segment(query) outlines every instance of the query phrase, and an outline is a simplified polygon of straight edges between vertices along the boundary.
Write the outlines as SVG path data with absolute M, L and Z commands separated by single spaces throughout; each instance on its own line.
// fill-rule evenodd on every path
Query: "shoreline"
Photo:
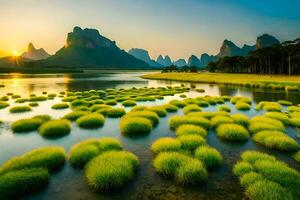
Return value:
M 300 76 L 278 75 L 272 75 L 250 74 L 240 74 L 218 73 L 211 73 L 207 72 L 197 73 L 180 73 L 173 72 L 169 73 L 155 73 L 147 74 L 140 77 L 146 79 L 161 80 L 176 81 L 198 83 L 223 84 L 224 85 L 236 85 L 250 87 L 265 87 L 277 89 L 300 90 Z

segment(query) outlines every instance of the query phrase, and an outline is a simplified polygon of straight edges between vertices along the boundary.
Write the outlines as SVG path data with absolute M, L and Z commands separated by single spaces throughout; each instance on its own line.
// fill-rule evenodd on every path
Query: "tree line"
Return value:
M 187 65 L 180 67 L 175 66 L 177 65 L 169 65 L 171 66 L 167 66 L 163 68 L 161 72 L 163 73 L 174 72 L 186 72 L 197 73 L 198 71 L 197 67 L 195 66 L 187 66 Z
M 288 41 L 281 44 L 256 50 L 249 53 L 248 56 L 243 57 L 241 56 L 228 57 L 220 58 L 218 61 L 209 63 L 207 69 L 211 72 L 241 73 L 271 74 L 284 74 L 293 75 L 300 74 L 300 38 L 293 41 Z

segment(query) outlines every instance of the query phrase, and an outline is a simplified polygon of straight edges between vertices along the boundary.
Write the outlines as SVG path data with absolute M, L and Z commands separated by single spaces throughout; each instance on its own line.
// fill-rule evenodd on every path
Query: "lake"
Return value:
M 81 129 L 73 122 L 71 134 L 58 139 L 45 139 L 35 132 L 23 134 L 13 134 L 10 128 L 10 123 L 23 118 L 28 118 L 38 114 L 48 114 L 55 118 L 60 118 L 72 109 L 58 110 L 52 110 L 51 105 L 60 102 L 60 98 L 56 97 L 55 99 L 42 102 L 29 113 L 11 114 L 7 108 L 0 110 L 0 120 L 4 121 L 0 129 L 0 164 L 14 156 L 20 155 L 35 148 L 54 145 L 63 146 L 68 153 L 72 145 L 89 138 L 114 137 L 121 141 L 125 150 L 131 151 L 139 157 L 141 165 L 134 180 L 122 190 L 112 194 L 93 193 L 86 185 L 83 170 L 72 168 L 67 161 L 64 168 L 50 176 L 50 186 L 26 199 L 190 199 L 226 199 L 230 200 L 243 198 L 243 190 L 240 185 L 237 177 L 232 174 L 232 167 L 239 159 L 240 154 L 247 150 L 256 150 L 269 153 L 284 161 L 299 171 L 300 165 L 291 158 L 290 154 L 268 149 L 255 143 L 250 139 L 244 143 L 231 143 L 223 141 L 217 138 L 212 129 L 207 138 L 207 143 L 220 151 L 224 159 L 223 164 L 218 168 L 209 172 L 209 177 L 207 183 L 191 187 L 183 187 L 170 180 L 164 179 L 155 172 L 152 166 L 153 155 L 150 151 L 150 145 L 157 139 L 161 137 L 175 137 L 174 132 L 170 130 L 167 122 L 171 116 L 183 114 L 181 108 L 175 113 L 169 113 L 167 117 L 161 119 L 159 125 L 153 129 L 151 133 L 143 137 L 135 138 L 126 137 L 121 134 L 118 126 L 120 119 L 107 119 L 103 128 L 89 130 Z M 188 97 L 193 97 L 209 95 L 214 96 L 226 95 L 233 96 L 247 96 L 253 100 L 253 106 L 260 101 L 290 100 L 296 104 L 300 104 L 300 92 L 288 92 L 280 90 L 270 90 L 259 88 L 251 88 L 191 83 L 185 83 L 173 81 L 166 81 L 146 80 L 138 77 L 148 72 L 143 71 L 137 72 L 126 71 L 122 72 L 108 72 L 104 73 L 95 71 L 82 74 L 48 74 L 40 75 L 0 74 L 0 83 L 6 86 L 0 89 L 1 97 L 10 92 L 24 96 L 35 94 L 40 95 L 45 91 L 49 93 L 57 93 L 63 91 L 82 91 L 96 89 L 141 87 L 179 86 L 183 84 L 192 89 L 185 93 Z M 158 105 L 166 103 L 172 99 L 180 99 L 179 94 L 152 102 L 142 102 L 138 105 Z M 288 127 L 286 132 L 299 143 L 299 139 L 296 135 L 298 130 Z M 242 112 L 249 116 L 261 115 L 263 111 L 257 111 L 252 108 L 250 111 Z M 217 105 L 202 109 L 208 111 L 217 111 Z M 226 102 L 231 108 L 233 114 L 238 112 L 232 104 Z M 197 93 L 198 88 L 206 89 L 204 93 Z M 10 106 L 15 105 L 10 99 Z M 130 107 L 125 109 L 129 111 Z

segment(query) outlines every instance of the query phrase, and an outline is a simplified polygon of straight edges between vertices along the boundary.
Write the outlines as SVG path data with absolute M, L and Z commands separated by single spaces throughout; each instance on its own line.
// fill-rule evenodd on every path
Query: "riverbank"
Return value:
M 278 89 L 286 87 L 286 89 L 295 89 L 295 90 L 300 88 L 300 76 L 276 75 L 271 75 L 249 74 L 240 74 L 218 73 L 210 73 L 206 72 L 200 73 L 179 73 L 174 72 L 170 73 L 155 73 L 147 74 L 140 77 L 147 79 L 163 80 L 167 80 L 187 82 L 208 83 L 215 84 L 238 85 L 242 85 L 250 87 L 269 87 L 273 88 Z

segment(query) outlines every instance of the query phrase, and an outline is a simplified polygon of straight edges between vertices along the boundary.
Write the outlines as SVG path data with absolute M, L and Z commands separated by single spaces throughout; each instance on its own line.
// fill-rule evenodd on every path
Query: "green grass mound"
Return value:
M 290 118 L 288 123 L 289 123 L 290 126 L 296 127 L 300 127 L 300 118 Z
M 37 115 L 31 118 L 36 119 L 34 118 L 40 119 L 45 122 L 51 120 L 51 116 L 49 115 L 45 115 L 47 114 L 43 115 Z
M 111 152 L 107 152 L 100 155 L 95 158 L 88 163 L 85 170 L 85 174 L 87 183 L 90 188 L 94 191 L 107 192 L 113 190 L 120 189 L 124 187 L 131 181 L 134 179 L 135 173 L 139 165 L 139 159 L 133 154 L 129 152 L 119 151 L 115 152 L 113 151 Z
M 222 139 L 232 141 L 243 141 L 247 140 L 250 136 L 250 135 L 247 129 L 244 127 L 240 125 L 234 124 L 221 124 L 216 130 L 217 136 L 221 138 Z
M 283 100 L 278 100 L 278 103 L 282 105 L 289 106 L 293 105 L 293 103 L 289 101 Z
M 115 100 L 106 100 L 104 103 L 107 105 L 117 105 L 117 101 Z
M 264 110 L 269 112 L 273 111 L 276 112 L 280 112 L 282 110 L 282 106 L 279 103 L 275 102 L 269 102 L 263 101 L 259 103 L 256 107 L 257 110 Z
M 176 99 L 172 100 L 168 103 L 171 104 L 177 107 L 182 108 L 186 106 L 187 104 L 184 102 L 180 100 L 174 100 Z
M 111 106 L 104 104 L 94 104 L 96 105 L 92 105 L 89 109 L 92 113 L 93 112 L 100 110 L 109 108 L 110 110 Z
M 220 111 L 231 112 L 231 108 L 227 105 L 221 105 L 219 106 L 218 107 L 219 112 Z
M 129 107 L 136 106 L 136 102 L 132 100 L 126 100 L 122 102 L 122 105 L 126 107 Z
M 246 111 L 251 109 L 251 105 L 249 105 L 249 104 L 242 101 L 240 101 L 236 103 L 235 106 L 237 110 L 239 110 Z
M 28 105 L 31 107 L 36 107 L 40 105 L 36 102 L 30 102 Z
M 91 159 L 102 153 L 109 151 L 117 151 L 122 149 L 122 146 L 118 139 L 112 138 L 103 138 L 99 139 L 93 138 L 81 142 L 77 144 L 73 145 L 70 151 L 69 161 L 73 167 L 80 168 L 84 167 Z
M 243 114 L 237 113 L 238 114 L 234 114 L 230 116 L 232 118 L 234 122 L 235 123 L 241 125 L 245 127 L 248 127 L 249 123 L 249 119 L 248 116 L 247 116 Z
M 0 101 L 0 109 L 1 109 L 5 108 L 9 106 L 9 103 L 2 101 Z
M 210 119 L 215 116 L 216 116 L 216 113 L 215 112 L 203 111 L 201 112 L 193 112 L 188 114 L 187 116 L 192 117 L 200 117 Z
M 76 120 L 76 124 L 77 123 L 79 127 L 89 129 L 93 129 L 101 127 L 104 125 L 105 120 L 104 116 L 98 113 L 91 113 L 93 114 L 88 114 L 80 117 Z
M 86 111 L 73 111 L 63 116 L 63 119 L 67 119 L 71 121 L 74 121 L 78 119 L 78 118 L 88 114 L 90 114 L 90 112 Z
M 69 104 L 67 103 L 59 103 L 52 105 L 52 107 L 50 108 L 58 110 L 59 109 L 64 109 L 69 108 Z
M 50 177 L 47 169 L 41 168 L 33 168 L 31 169 L 23 169 L 15 171 L 10 171 L 0 176 L 0 199 L 17 199 L 22 198 L 30 194 L 40 190 L 46 186 L 47 186 Z
M 240 183 L 242 186 L 242 187 L 246 188 L 250 186 L 252 184 L 258 181 L 262 181 L 265 180 L 263 176 L 260 174 L 256 172 L 248 172 L 250 173 L 246 173 L 241 176 L 240 177 Z
M 292 112 L 300 112 L 300 106 L 288 106 L 287 109 L 287 111 Z
M 161 175 L 167 178 L 175 178 L 176 182 L 177 182 L 184 185 L 189 185 L 198 184 L 203 182 L 207 180 L 207 172 L 202 162 L 185 154 L 177 152 L 162 152 L 157 155 L 153 162 L 153 165 L 156 171 Z
M 16 133 L 28 132 L 37 130 L 44 121 L 42 119 L 38 118 L 32 118 L 30 119 L 22 119 L 18 120 L 11 124 L 11 129 Z
M 122 108 L 110 108 L 112 109 L 108 109 L 106 113 L 106 117 L 107 116 L 111 118 L 119 118 L 125 115 L 126 113 L 126 111 Z
M 180 141 L 176 139 L 168 137 L 164 137 L 166 138 L 161 138 L 155 141 L 151 146 L 151 151 L 156 154 L 161 152 L 168 151 L 180 151 L 182 145 Z
M 208 133 L 207 134 L 207 130 L 199 126 L 190 124 L 184 124 L 180 126 L 176 129 L 176 135 L 178 136 L 185 135 L 189 135 L 193 134 L 203 136 L 201 137 L 206 137 Z
M 10 113 L 19 113 L 28 112 L 32 110 L 29 106 L 16 106 L 12 107 L 9 109 Z
M 212 118 L 211 121 L 211 126 L 215 128 L 223 124 L 229 124 L 234 123 L 233 119 L 228 116 L 216 116 Z
M 183 135 L 176 138 L 181 142 L 182 146 L 182 149 L 185 150 L 192 152 L 197 148 L 197 147 L 202 146 L 207 144 L 205 139 L 202 137 L 198 135 Z
M 222 156 L 219 151 L 218 151 L 214 148 L 207 146 L 201 146 L 197 148 L 194 153 L 195 157 L 203 162 L 207 168 L 213 168 L 218 166 L 222 164 L 222 160 L 223 160 Z
M 240 177 L 241 184 L 245 187 L 246 191 L 245 194 L 247 198 L 252 199 L 299 199 L 300 195 L 300 173 L 296 170 L 290 167 L 286 164 L 278 160 L 274 157 L 267 154 L 262 153 L 254 151 L 245 151 L 241 156 L 242 160 L 235 165 L 233 169 L 234 174 Z
M 293 139 L 284 133 L 279 131 L 260 131 L 253 136 L 253 140 L 258 143 L 266 147 L 283 151 L 297 151 L 299 148 L 299 146 L 297 142 Z
M 71 129 L 71 122 L 65 119 L 58 119 L 56 120 L 51 120 L 44 123 L 39 127 L 39 134 L 44 137 L 51 138 L 56 138 L 64 136 L 70 133 Z
M 178 107 L 174 105 L 170 104 L 163 104 L 165 105 L 161 105 L 166 109 L 167 112 L 176 112 L 178 109 Z
M 249 130 L 253 133 L 260 132 L 258 131 L 265 130 L 275 130 L 284 131 L 285 129 L 285 127 L 283 123 L 279 120 L 272 118 L 264 116 L 254 116 L 250 121 Z
M 0 168 L 0 177 L 10 172 L 13 172 L 21 170 L 30 169 L 42 168 L 45 169 L 50 172 L 55 171 L 62 167 L 65 161 L 66 157 L 65 151 L 63 148 L 59 147 L 45 147 L 37 149 L 36 149 L 29 152 L 21 156 L 15 157 L 5 162 Z
M 300 151 L 296 152 L 295 155 L 294 153 L 292 157 L 299 163 L 300 163 Z
M 120 129 L 122 134 L 133 136 L 137 136 L 147 134 L 151 132 L 152 128 L 152 124 L 150 120 L 146 118 L 142 117 L 125 117 L 121 119 L 120 124 Z
M 232 97 L 230 100 L 230 101 L 232 104 L 236 104 L 240 102 L 245 102 L 243 103 L 251 104 L 252 103 L 250 98 L 249 97 L 235 96 L 236 97 Z
M 183 113 L 186 115 L 191 112 L 198 112 L 202 111 L 201 107 L 197 106 L 199 105 L 193 104 L 192 104 L 185 106 L 183 109 Z
M 269 112 L 265 113 L 265 115 L 266 116 L 273 119 L 279 120 L 285 124 L 288 124 L 289 122 L 289 118 L 285 113 L 277 112 Z
M 247 189 L 245 193 L 246 196 L 250 199 L 258 200 L 263 199 L 289 200 L 293 200 L 293 197 L 291 193 L 280 185 L 276 183 L 270 181 L 264 180 L 259 180 L 250 185 Z
M 154 112 L 160 117 L 164 117 L 168 114 L 167 113 L 166 109 L 162 106 L 150 106 L 149 108 L 148 106 L 146 110 Z
M 172 116 L 169 120 L 168 122 L 171 129 L 175 130 L 180 126 L 186 124 L 188 124 L 200 126 L 206 129 L 209 129 L 210 127 L 210 121 L 207 119 L 203 117 L 184 116 Z
M 159 122 L 160 118 L 159 118 L 158 114 L 154 113 L 156 112 L 148 111 L 131 111 L 127 113 L 124 117 L 124 118 L 127 117 L 140 117 L 145 118 L 151 121 L 152 126 L 156 126 Z

